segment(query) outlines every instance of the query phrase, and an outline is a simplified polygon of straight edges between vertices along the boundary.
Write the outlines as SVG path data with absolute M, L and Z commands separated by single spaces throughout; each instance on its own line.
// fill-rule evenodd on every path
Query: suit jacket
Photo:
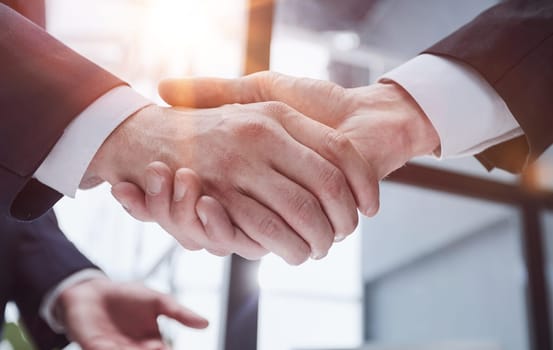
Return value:
M 25 325 L 38 349 L 45 349 L 60 348 L 67 344 L 66 337 L 54 334 L 39 316 L 39 307 L 45 295 L 67 277 L 74 273 L 87 268 L 97 268 L 73 246 L 59 229 L 54 213 L 51 211 L 34 222 L 18 222 L 10 218 L 0 218 L 0 325 L 2 324 L 5 304 L 9 301 L 15 301 L 20 311 Z
M 69 123 L 94 100 L 113 88 L 124 83 L 106 71 L 71 50 L 48 34 L 41 28 L 8 6 L 10 5 L 24 14 L 29 14 L 39 21 L 44 22 L 44 0 L 0 0 L 9 3 L 0 5 L 0 93 L 0 215 L 4 216 L 8 214 L 20 219 L 32 219 L 38 217 L 51 207 L 61 197 L 59 193 L 33 180 L 32 176 L 58 140 Z
M 37 25 L 44 27 L 45 21 L 44 0 L 3 0 L 4 5 L 0 4 L 0 74 L 2 81 L 0 88 L 0 192 L 0 326 L 3 322 L 4 308 L 8 301 L 16 302 L 26 327 L 38 349 L 63 348 L 68 342 L 65 337 L 54 333 L 39 316 L 39 307 L 45 295 L 67 277 L 81 270 L 96 267 L 71 244 L 59 229 L 53 210 L 32 223 L 18 222 L 7 216 L 8 208 L 18 194 L 23 204 L 13 213 L 21 218 L 36 216 L 53 204 L 61 195 L 29 179 L 72 118 L 98 96 L 112 87 L 121 84 L 119 80 L 79 56 L 43 32 Z M 35 25 L 10 9 L 6 5 L 35 22 Z M 64 71 L 74 76 L 63 78 Z M 46 100 L 51 98 L 59 98 L 58 102 Z M 77 86 L 79 91 L 71 92 Z M 47 91 L 55 86 L 55 91 Z
M 0 74 L 2 81 L 0 88 L 0 199 L 0 215 L 8 214 L 20 219 L 32 219 L 42 214 L 60 198 L 60 194 L 32 179 L 33 174 L 62 134 L 67 125 L 88 105 L 108 90 L 123 83 L 112 75 L 74 52 L 50 36 L 41 29 L 5 5 L 0 4 Z M 553 5 L 550 0 L 508 0 L 490 9 L 473 21 L 426 51 L 453 58 L 471 65 L 483 75 L 504 99 L 525 132 L 526 136 L 489 149 L 478 157 L 489 169 L 495 166 L 512 171 L 521 171 L 529 158 L 538 157 L 553 141 L 552 112 L 553 72 Z M 20 9 L 43 5 L 42 0 L 10 0 L 10 5 Z
M 553 2 L 549 0 L 509 0 L 489 9 L 454 33 L 427 50 L 426 52 L 455 59 L 470 65 L 483 76 L 504 100 L 525 133 L 525 136 L 500 144 L 485 151 L 476 157 L 489 169 L 497 167 L 514 172 L 520 172 L 527 163 L 542 154 L 553 142 Z

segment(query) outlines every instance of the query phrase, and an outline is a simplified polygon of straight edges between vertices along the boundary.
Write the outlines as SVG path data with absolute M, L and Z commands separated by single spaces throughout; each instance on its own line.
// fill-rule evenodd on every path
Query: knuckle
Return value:
M 273 81 L 278 78 L 281 75 L 277 73 L 272 71 L 260 71 L 262 72 L 257 72 L 252 74 L 251 77 L 254 79 L 263 83 L 265 83 Z
M 260 233 L 264 235 L 268 239 L 272 241 L 278 240 L 281 236 L 281 226 L 276 218 L 271 215 L 267 215 L 259 221 L 258 228 Z
M 221 152 L 219 160 L 219 168 L 227 177 L 231 177 L 239 169 L 245 165 L 245 161 L 242 155 L 238 153 L 234 150 L 228 150 Z M 223 194 L 228 195 L 233 190 L 230 188 L 226 188 L 223 190 Z
M 307 195 L 297 195 L 292 201 L 291 208 L 294 209 L 296 223 L 299 231 L 307 229 L 312 233 L 308 236 L 302 235 L 313 251 L 327 251 L 332 244 L 333 240 L 332 230 L 324 228 L 317 223 L 326 222 L 327 219 L 318 200 L 313 195 L 309 194 Z M 315 232 L 313 230 L 316 226 L 320 229 Z M 309 254 L 309 252 L 305 252 L 305 254 Z
M 347 90 L 343 87 L 334 83 L 327 81 L 316 81 L 318 91 L 321 91 L 320 97 L 326 101 L 338 102 L 346 99 L 347 94 Z
M 339 169 L 333 166 L 330 166 L 325 168 L 321 171 L 320 176 L 321 184 L 323 193 L 327 193 L 330 197 L 339 197 L 343 192 L 346 185 L 345 177 Z
M 300 194 L 295 196 L 292 201 L 291 206 L 294 210 L 296 217 L 298 220 L 300 225 L 305 225 L 307 224 L 316 217 L 316 213 L 320 210 L 320 206 L 317 200 L 313 196 L 309 195 Z
M 290 113 L 291 109 L 288 105 L 282 102 L 278 101 L 271 101 L 266 103 L 265 104 L 265 108 L 268 113 L 275 115 L 280 115 Z
M 263 71 L 252 74 L 245 78 L 248 84 L 252 84 L 253 89 L 249 90 L 253 96 L 255 101 L 268 101 L 272 100 L 272 88 L 277 80 L 280 76 L 280 74 L 274 72 L 268 71 Z
M 213 249 L 217 250 L 221 250 L 220 247 L 226 243 L 224 239 L 219 235 L 217 230 L 216 229 L 214 233 L 209 230 L 205 230 L 204 234 L 212 246 L 213 244 Z
M 251 118 L 239 124 L 236 128 L 237 128 L 236 132 L 239 137 L 248 137 L 257 138 L 262 137 L 268 134 L 270 129 L 267 123 L 261 119 L 255 118 Z
M 342 156 L 348 152 L 351 148 L 352 144 L 348 137 L 342 133 L 334 130 L 328 132 L 325 137 L 324 144 L 326 148 L 327 154 L 334 155 Z
M 327 93 L 329 98 L 338 99 L 342 99 L 346 93 L 346 89 L 343 87 L 334 83 L 326 82 Z

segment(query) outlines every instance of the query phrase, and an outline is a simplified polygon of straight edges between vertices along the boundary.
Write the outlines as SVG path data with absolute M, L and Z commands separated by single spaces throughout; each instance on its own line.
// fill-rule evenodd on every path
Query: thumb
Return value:
M 250 103 L 258 101 L 243 101 L 241 91 L 242 79 L 204 78 L 186 78 L 184 79 L 169 79 L 161 81 L 158 87 L 159 93 L 162 99 L 171 106 L 179 106 L 195 108 L 211 108 L 234 103 Z
M 165 102 L 173 106 L 181 106 L 195 108 L 213 108 L 228 104 L 238 103 L 243 104 L 270 101 L 279 101 L 284 103 L 303 114 L 328 126 L 335 127 L 348 112 L 351 107 L 346 97 L 346 90 L 331 82 L 306 78 L 298 78 L 272 72 L 262 72 L 235 79 L 205 78 L 171 79 L 162 81 L 159 85 L 159 93 Z

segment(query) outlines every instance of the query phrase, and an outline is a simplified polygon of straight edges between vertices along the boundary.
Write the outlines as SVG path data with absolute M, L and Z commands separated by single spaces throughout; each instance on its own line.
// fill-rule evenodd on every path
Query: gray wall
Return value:
M 504 350 L 518 350 L 527 349 L 527 337 L 524 294 L 525 282 L 519 237 L 519 221 L 517 211 L 507 207 L 415 189 L 401 185 L 384 184 L 382 188 L 383 207 L 377 218 L 363 220 L 363 263 L 366 294 L 366 337 L 372 341 L 385 344 L 422 343 L 431 343 L 437 340 L 460 341 L 489 341 L 501 345 Z

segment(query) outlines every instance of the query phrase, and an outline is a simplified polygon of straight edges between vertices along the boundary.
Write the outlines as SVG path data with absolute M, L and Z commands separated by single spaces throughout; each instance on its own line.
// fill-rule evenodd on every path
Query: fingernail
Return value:
M 326 256 L 326 254 L 324 253 L 312 253 L 311 258 L 311 259 L 316 260 L 320 260 Z
M 362 212 L 365 216 L 370 217 L 372 215 L 373 207 L 370 207 Z
M 334 242 L 339 242 L 343 241 L 346 237 L 346 235 L 339 233 L 335 235 Z
M 176 180 L 176 183 L 174 191 L 174 198 L 173 198 L 175 202 L 179 202 L 183 200 L 185 196 L 187 191 L 187 187 L 178 180 Z
M 146 177 L 146 191 L 151 195 L 157 195 L 161 193 L 163 182 L 163 178 L 155 173 L 156 172 L 149 172 Z
M 124 210 L 128 212 L 129 213 L 131 213 L 130 209 L 126 204 L 122 203 L 121 204 Z
M 197 213 L 201 222 L 202 222 L 203 226 L 206 226 L 208 222 L 207 216 L 203 211 L 199 210 L 197 210 Z

